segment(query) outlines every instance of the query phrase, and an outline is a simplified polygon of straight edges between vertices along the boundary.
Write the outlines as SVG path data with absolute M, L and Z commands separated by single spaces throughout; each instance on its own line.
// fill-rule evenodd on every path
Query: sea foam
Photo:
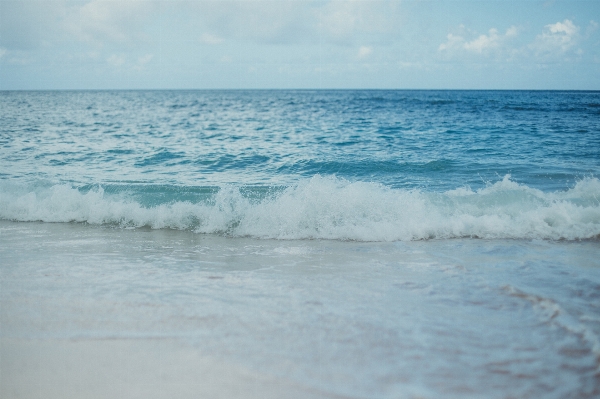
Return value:
M 86 191 L 67 185 L 56 185 L 44 188 L 24 187 L 2 181 L 0 195 L 0 219 L 17 221 L 78 222 L 99 225 L 180 229 L 198 233 L 280 239 L 328 239 L 370 241 L 385 241 L 462 238 L 466 237 L 481 238 L 571 240 L 600 238 L 600 181 L 596 178 L 583 179 L 566 191 L 544 192 L 513 181 L 510 176 L 479 190 L 461 188 L 441 193 L 390 188 L 376 183 L 352 182 L 332 176 L 317 176 L 259 198 L 252 198 L 240 187 L 224 185 L 208 197 L 198 202 L 177 200 L 147 207 L 126 193 L 110 194 L 101 187 Z

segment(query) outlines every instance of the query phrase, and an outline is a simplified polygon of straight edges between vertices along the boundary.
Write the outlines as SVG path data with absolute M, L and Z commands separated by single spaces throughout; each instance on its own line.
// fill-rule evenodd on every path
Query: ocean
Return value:
M 260 379 L 286 381 L 287 391 L 306 392 L 302 397 L 391 398 L 583 398 L 600 396 L 600 92 L 560 91 L 253 90 L 175 91 L 0 91 L 0 337 L 3 342 L 175 342 L 180 348 L 251 372 Z M 20 358 L 9 351 L 2 359 L 2 376 L 12 375 Z M 240 392 L 237 397 L 261 397 L 261 390 Z

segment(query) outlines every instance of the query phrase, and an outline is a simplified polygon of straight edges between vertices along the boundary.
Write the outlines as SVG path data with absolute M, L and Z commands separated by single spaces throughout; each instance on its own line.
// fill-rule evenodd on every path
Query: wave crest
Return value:
M 181 229 L 199 233 L 281 239 L 329 239 L 371 241 L 386 241 L 459 238 L 463 237 L 568 240 L 600 238 L 600 181 L 595 178 L 584 179 L 567 191 L 546 193 L 515 182 L 509 176 L 480 190 L 461 188 L 443 193 L 434 193 L 415 190 L 392 189 L 376 183 L 350 182 L 340 178 L 316 176 L 279 191 L 268 191 L 268 195 L 257 199 L 248 194 L 248 189 L 232 186 L 224 186 L 206 198 L 197 202 L 179 200 L 175 197 L 171 202 L 152 206 L 144 206 L 131 195 L 106 193 L 101 187 L 85 192 L 67 185 L 35 189 L 2 183 L 0 195 L 0 219 L 19 221 L 78 222 L 100 225 Z

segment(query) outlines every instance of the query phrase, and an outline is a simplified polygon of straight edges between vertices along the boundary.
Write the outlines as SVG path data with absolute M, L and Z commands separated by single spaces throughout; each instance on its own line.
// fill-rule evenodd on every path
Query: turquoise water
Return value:
M 218 186 L 228 183 L 238 185 L 286 186 L 316 175 L 332 175 L 349 180 L 380 183 L 387 187 L 439 191 L 466 186 L 480 188 L 509 174 L 518 182 L 545 191 L 562 190 L 572 187 L 576 181 L 597 174 L 600 156 L 597 120 L 600 110 L 600 92 L 406 91 L 151 91 L 109 92 L 2 92 L 2 176 L 6 179 L 40 180 L 77 184 L 142 184 L 158 186 Z
M 446 397 L 451 398 L 591 397 L 600 394 L 600 244 L 600 92 L 402 91 L 84 91 L 80 92 L 0 92 L 0 336 L 31 339 L 175 338 L 194 350 L 297 383 L 331 396 L 378 398 Z
M 599 92 L 392 91 L 111 91 L 107 92 L 2 92 L 2 136 L 0 218 L 25 221 L 34 220 L 184 229 L 205 233 L 272 238 L 328 238 L 372 241 L 464 237 L 570 239 L 594 238 L 600 234 L 598 206 L 600 155 L 600 136 L 596 122 L 600 113 Z

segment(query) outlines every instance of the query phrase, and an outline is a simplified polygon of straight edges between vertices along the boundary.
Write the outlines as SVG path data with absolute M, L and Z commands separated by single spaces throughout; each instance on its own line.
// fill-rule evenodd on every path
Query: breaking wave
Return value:
M 168 200 L 151 204 L 143 199 L 149 189 L 131 186 L 117 192 L 100 187 L 86 189 L 63 185 L 40 187 L 26 187 L 0 181 L 0 219 L 18 221 L 73 222 L 124 227 L 187 230 L 198 233 L 278 239 L 326 239 L 372 241 L 387 241 L 460 238 L 576 240 L 600 238 L 600 181 L 596 178 L 586 178 L 567 191 L 545 192 L 512 181 L 508 175 L 502 180 L 475 191 L 465 187 L 441 193 L 389 188 L 376 183 L 352 182 L 332 176 L 316 176 L 292 186 L 272 189 L 229 186 L 199 189 L 201 196 L 177 195 L 178 190 L 172 187 L 163 190 Z

